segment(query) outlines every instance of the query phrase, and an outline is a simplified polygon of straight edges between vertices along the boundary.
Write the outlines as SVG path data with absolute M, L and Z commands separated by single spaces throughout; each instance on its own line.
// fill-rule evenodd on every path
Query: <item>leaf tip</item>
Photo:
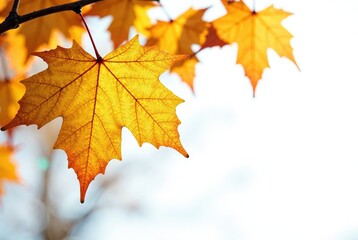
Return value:
M 79 180 L 80 184 L 80 202 L 82 205 L 85 201 L 85 198 L 86 194 L 89 184 L 90 183 L 83 183 L 80 181 Z
M 13 128 L 15 126 L 9 125 L 13 122 L 11 120 L 10 122 L 2 126 L 0 125 L 1 126 L 0 130 L 2 131 L 6 131 Z
M 184 148 L 180 149 L 179 151 L 185 158 L 189 158 L 189 155 Z
M 85 200 L 85 198 L 86 192 L 82 192 L 82 190 L 81 188 L 80 195 L 80 203 L 83 204 L 84 204 Z

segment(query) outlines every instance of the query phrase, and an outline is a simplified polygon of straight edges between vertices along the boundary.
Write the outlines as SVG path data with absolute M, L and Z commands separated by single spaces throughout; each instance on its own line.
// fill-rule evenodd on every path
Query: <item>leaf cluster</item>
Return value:
M 205 20 L 206 9 L 189 8 L 176 18 L 172 18 L 166 13 L 165 8 L 159 1 L 121 0 L 85 1 L 59 0 L 16 1 L 6 0 L 0 6 L 0 16 L 5 22 L 14 17 L 20 26 L 16 29 L 6 32 L 0 39 L 0 58 L 2 70 L 0 85 L 0 126 L 6 129 L 23 124 L 36 124 L 40 127 L 57 117 L 64 118 L 62 129 L 54 147 L 66 150 L 70 166 L 77 174 L 81 188 L 81 201 L 83 202 L 89 183 L 100 173 L 104 173 L 105 167 L 112 158 L 121 159 L 121 129 L 126 126 L 133 134 L 140 145 L 147 141 L 157 147 L 166 146 L 175 149 L 183 155 L 188 156 L 181 144 L 177 128 L 180 122 L 175 113 L 176 106 L 183 101 L 162 85 L 158 78 L 166 70 L 177 74 L 194 90 L 195 67 L 201 61 L 197 54 L 207 48 L 220 47 L 234 43 L 238 44 L 237 63 L 242 65 L 252 85 L 254 92 L 264 70 L 269 67 L 267 53 L 268 48 L 274 49 L 281 57 L 286 57 L 295 63 L 290 42 L 292 35 L 281 25 L 281 21 L 291 14 L 271 6 L 259 12 L 249 8 L 243 1 L 221 1 L 228 13 L 210 22 Z M 103 17 L 112 16 L 113 20 L 108 29 L 116 49 L 105 57 L 101 57 L 89 32 L 96 54 L 95 58 L 81 49 L 81 39 L 86 30 L 86 26 L 75 12 L 80 13 L 81 6 L 84 18 L 94 16 Z M 41 57 L 49 66 L 47 70 L 21 81 L 26 87 L 26 93 L 19 80 L 26 76 L 34 58 L 31 54 Z M 60 48 L 40 53 L 36 51 L 52 49 L 59 44 L 59 35 L 67 39 L 75 40 L 71 49 Z M 149 12 L 154 9 L 161 9 L 167 16 L 167 20 L 151 19 Z M 129 41 L 131 29 L 146 40 L 146 47 L 140 46 L 137 36 Z M 18 103 L 20 99 L 20 109 L 17 115 Z M 33 19 L 28 21 L 29 13 Z M 87 6 L 91 2 L 97 3 Z

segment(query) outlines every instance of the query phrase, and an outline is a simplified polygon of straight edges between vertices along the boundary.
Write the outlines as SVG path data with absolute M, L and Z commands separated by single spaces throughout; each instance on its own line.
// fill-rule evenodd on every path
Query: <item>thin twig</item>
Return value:
M 16 14 L 15 15 L 10 13 L 8 17 L 0 24 L 0 34 L 1 34 L 11 29 L 15 29 L 16 28 L 21 24 L 28 21 L 41 17 L 52 14 L 65 11 L 76 11 L 84 6 L 97 2 L 101 1 L 103 0 L 80 0 L 78 1 L 66 4 L 54 6 L 29 13 L 21 16 Z
M 14 0 L 14 1 L 11 12 L 14 13 L 18 14 L 17 13 L 18 8 L 20 1 L 20 0 Z

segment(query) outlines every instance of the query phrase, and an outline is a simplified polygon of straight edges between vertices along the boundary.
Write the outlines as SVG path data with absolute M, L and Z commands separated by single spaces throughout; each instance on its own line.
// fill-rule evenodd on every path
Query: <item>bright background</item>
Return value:
M 104 175 L 99 176 L 90 184 L 85 204 L 79 204 L 79 186 L 73 170 L 68 170 L 66 155 L 62 150 L 51 151 L 61 120 L 56 120 L 37 131 L 35 126 L 17 128 L 15 140 L 20 149 L 16 156 L 20 176 L 23 180 L 22 185 L 8 184 L 0 208 L 0 239 L 42 239 L 41 235 L 48 225 L 61 230 L 63 222 L 73 223 L 68 239 L 119 239 L 132 240 L 136 239 L 157 240 L 165 239 L 246 240 L 318 240 L 358 240 L 358 71 L 358 2 L 353 0 L 320 0 L 310 1 L 276 0 L 256 0 L 256 9 L 260 10 L 274 3 L 275 7 L 294 13 L 282 23 L 295 36 L 291 42 L 300 71 L 290 60 L 279 58 L 274 51 L 269 50 L 270 69 L 266 70 L 257 88 L 256 97 L 252 99 L 252 90 L 241 66 L 235 65 L 237 45 L 209 49 L 200 53 L 201 63 L 196 67 L 195 94 L 175 75 L 163 74 L 161 80 L 166 86 L 186 101 L 176 109 L 182 123 L 179 128 L 182 143 L 191 157 L 187 160 L 174 150 L 162 147 L 158 150 L 146 143 L 140 148 L 130 132 L 125 128 L 122 147 L 123 161 L 111 161 Z M 105 55 L 112 47 L 108 43 L 109 35 L 103 31 L 111 20 L 92 18 L 89 22 L 101 53 Z M 219 1 L 209 0 L 195 1 L 195 7 L 212 6 L 204 17 L 209 20 L 225 13 Z M 183 0 L 178 5 L 171 0 L 163 1 L 166 10 L 174 17 L 192 6 L 193 1 Z M 153 11 L 152 15 L 159 18 L 165 18 L 161 11 Z M 50 159 L 50 169 L 45 172 L 47 160 Z M 253 6 L 253 1 L 246 0 L 249 6 Z M 87 51 L 93 52 L 88 43 Z

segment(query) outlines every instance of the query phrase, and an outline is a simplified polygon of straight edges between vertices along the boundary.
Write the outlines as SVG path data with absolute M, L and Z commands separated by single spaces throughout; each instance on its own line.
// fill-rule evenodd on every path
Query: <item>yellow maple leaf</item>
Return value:
M 192 90 L 194 89 L 194 85 L 195 71 L 195 67 L 196 65 L 199 61 L 195 55 L 194 55 L 189 58 L 178 62 L 173 65 L 170 70 L 170 72 L 173 72 L 178 74 L 182 80 L 183 81 L 187 83 Z
M 262 74 L 265 68 L 269 67 L 267 55 L 267 49 L 271 48 L 277 52 L 279 56 L 286 57 L 296 64 L 290 43 L 292 36 L 281 24 L 282 20 L 291 15 L 290 13 L 275 8 L 271 6 L 259 12 L 252 11 L 247 7 L 243 1 L 235 2 L 233 1 L 221 0 L 227 10 L 227 14 L 216 20 L 213 23 L 219 37 L 226 42 L 231 43 L 236 42 L 239 46 L 237 58 L 237 63 L 241 64 L 245 70 L 246 76 L 250 79 L 254 93 L 258 82 L 262 78 Z
M 170 72 L 176 73 L 180 76 L 181 80 L 188 84 L 190 88 L 194 91 L 195 65 L 199 62 L 199 60 L 196 56 L 199 52 L 207 48 L 212 47 L 221 47 L 227 44 L 227 43 L 221 40 L 217 35 L 216 31 L 210 23 L 208 30 L 206 37 L 205 35 L 205 41 L 202 45 L 200 49 L 194 53 L 192 53 L 188 59 L 185 59 L 176 63 L 170 68 Z
M 18 102 L 24 94 L 25 92 L 25 88 L 19 81 L 19 77 L 8 80 L 0 80 L 0 127 L 4 126 L 8 123 L 14 118 L 16 114 L 19 109 L 19 105 Z
M 73 37 L 70 30 L 72 26 L 82 27 L 82 23 L 80 18 L 74 12 L 70 12 L 66 11 L 59 14 L 53 14 L 38 18 L 22 24 L 19 28 L 19 34 L 21 34 L 25 37 L 26 45 L 29 55 L 28 53 L 27 57 L 31 56 L 29 54 L 40 48 L 44 46 L 49 47 L 53 47 L 53 45 L 50 45 L 51 41 L 51 37 L 54 31 L 56 30 L 62 33 L 65 37 L 69 39 Z M 38 0 L 36 1 L 26 0 L 24 1 L 20 1 L 18 12 L 21 15 L 29 13 L 38 10 L 57 5 L 73 2 L 73 0 Z M 7 17 L 11 9 L 14 0 L 6 0 L 7 6 L 0 12 L 0 16 Z
M 26 56 L 26 50 L 23 44 L 23 38 L 16 34 L 16 30 L 0 36 L 0 69 L 2 70 L 0 74 L 0 127 L 1 127 L 10 122 L 15 116 L 19 108 L 18 102 L 25 92 L 25 87 L 18 82 L 22 77 L 25 70 L 25 66 L 23 63 Z
M 119 46 L 123 42 L 128 40 L 128 38 L 130 27 L 134 26 L 137 31 L 142 34 L 147 35 L 147 29 L 151 24 L 151 20 L 147 14 L 148 10 L 156 5 L 155 3 L 150 1 L 130 0 L 108 0 L 100 2 L 93 5 L 92 9 L 87 12 L 86 15 L 96 15 L 102 17 L 110 15 L 114 18 L 108 30 L 110 31 L 112 40 L 113 40 L 115 46 Z
M 0 60 L 3 64 L 1 65 L 4 66 L 8 69 L 2 69 L 4 74 L 8 74 L 10 76 L 1 76 L 4 77 L 9 77 L 15 75 L 23 74 L 26 69 L 27 69 L 27 65 L 25 64 L 25 60 L 27 56 L 27 51 L 25 47 L 25 41 L 24 37 L 18 34 L 18 29 L 14 29 L 16 30 L 9 31 L 0 36 Z M 10 66 L 7 66 L 7 60 L 10 64 Z M 14 70 L 14 73 L 10 72 Z
M 13 121 L 8 124 L 4 129 L 23 124 L 36 124 L 40 127 L 57 117 L 63 117 L 63 124 L 57 140 L 54 147 L 66 150 L 69 162 L 69 167 L 74 168 L 80 183 L 81 199 L 83 203 L 89 183 L 100 173 L 104 173 L 106 165 L 112 158 L 121 159 L 121 130 L 123 126 L 129 129 L 141 145 L 145 142 L 151 143 L 156 147 L 167 146 L 175 149 L 185 156 L 188 156 L 181 144 L 177 129 L 180 122 L 176 115 L 175 107 L 184 101 L 163 86 L 157 78 L 175 62 L 183 58 L 183 56 L 170 55 L 153 47 L 143 47 L 138 43 L 138 36 L 102 58 L 98 57 L 97 59 L 88 54 L 75 42 L 70 49 L 59 47 L 54 50 L 35 54 L 45 60 L 49 65 L 48 69 L 23 81 L 27 90 L 25 95 L 20 102 L 20 110 Z
M 3 184 L 5 181 L 12 181 L 17 182 L 18 178 L 16 172 L 16 167 L 11 158 L 13 154 L 14 150 L 13 148 L 5 145 L 0 145 L 0 195 L 1 197 L 4 193 Z
M 202 45 L 205 41 L 205 37 L 208 31 L 208 23 L 202 20 L 203 15 L 207 9 L 196 10 L 191 8 L 185 12 L 177 18 L 168 22 L 163 21 L 159 21 L 149 29 L 150 33 L 150 36 L 147 42 L 147 45 L 158 45 L 160 50 L 165 50 L 173 54 L 184 54 L 191 55 L 193 52 L 191 48 L 192 44 L 197 44 Z

